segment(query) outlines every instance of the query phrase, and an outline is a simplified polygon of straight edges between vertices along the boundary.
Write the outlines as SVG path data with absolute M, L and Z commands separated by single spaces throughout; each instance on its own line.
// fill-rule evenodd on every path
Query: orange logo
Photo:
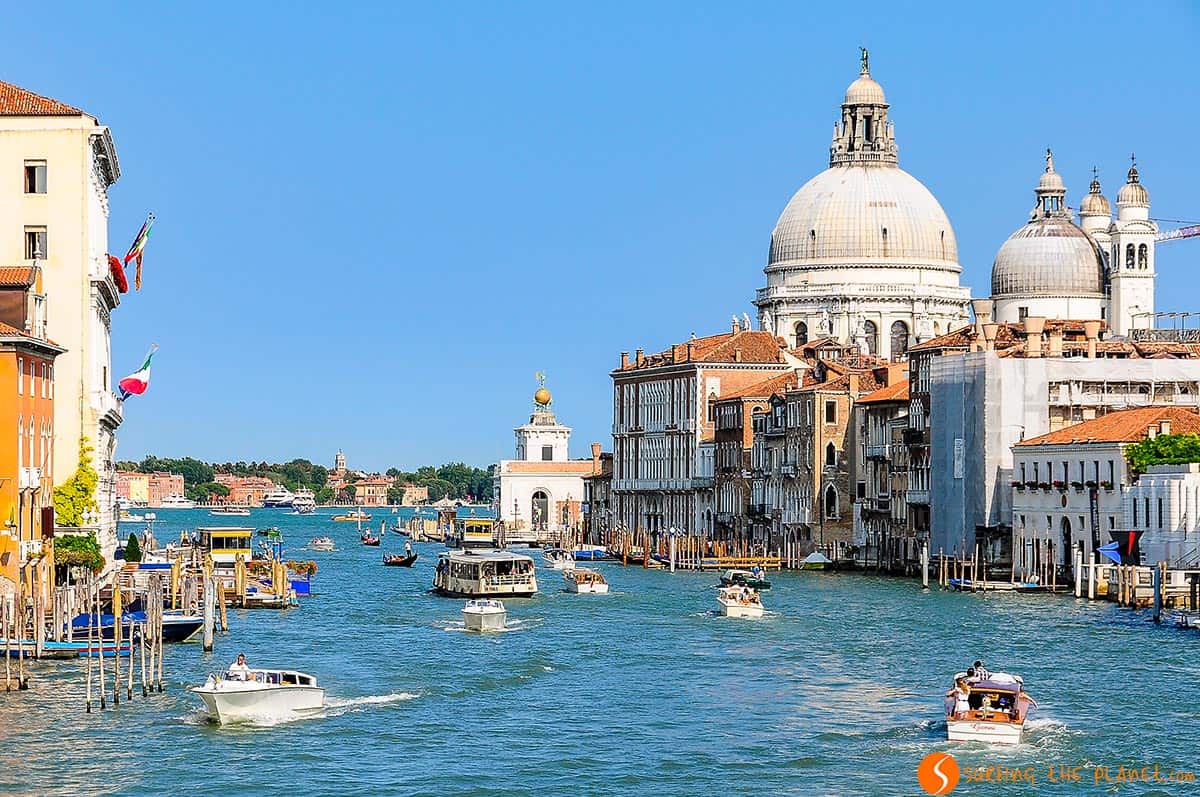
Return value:
M 918 766 L 916 772 L 919 785 L 930 795 L 945 795 L 951 792 L 956 786 L 960 778 L 960 768 L 952 755 L 946 752 L 933 752 L 924 757 Z

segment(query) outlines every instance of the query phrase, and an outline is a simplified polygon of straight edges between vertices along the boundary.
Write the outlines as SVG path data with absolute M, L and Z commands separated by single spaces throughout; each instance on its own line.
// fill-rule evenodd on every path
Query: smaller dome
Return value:
M 1065 185 L 1060 174 L 1049 169 L 1053 169 L 1052 162 L 1047 171 L 1043 173 L 1039 179 L 1037 190 L 1038 192 L 1053 193 L 1065 192 Z
M 1117 205 L 1149 207 L 1148 193 L 1144 186 L 1140 184 L 1138 170 L 1132 165 L 1128 173 L 1127 182 L 1118 192 Z
M 1080 204 L 1080 215 L 1105 216 L 1109 218 L 1112 214 L 1110 203 L 1102 193 L 1098 178 L 1094 177 L 1088 194 L 1083 197 Z
M 1051 216 L 1032 221 L 1015 232 L 1001 247 L 993 264 L 992 279 L 992 297 L 1060 296 L 1104 297 L 1104 266 L 1095 243 L 1087 233 L 1063 216 Z
M 541 387 L 535 392 L 534 397 L 535 402 L 540 405 L 547 405 L 550 403 L 552 396 L 549 390 L 544 387 Z
M 863 73 L 848 87 L 845 97 L 845 105 L 885 105 L 886 101 L 882 87 L 867 73 Z

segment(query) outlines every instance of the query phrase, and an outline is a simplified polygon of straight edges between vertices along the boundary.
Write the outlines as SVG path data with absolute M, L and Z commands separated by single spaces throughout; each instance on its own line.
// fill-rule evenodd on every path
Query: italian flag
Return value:
M 159 348 L 156 343 L 150 349 L 142 365 L 138 371 L 120 380 L 119 385 L 123 400 L 132 395 L 142 395 L 149 386 L 152 357 Z

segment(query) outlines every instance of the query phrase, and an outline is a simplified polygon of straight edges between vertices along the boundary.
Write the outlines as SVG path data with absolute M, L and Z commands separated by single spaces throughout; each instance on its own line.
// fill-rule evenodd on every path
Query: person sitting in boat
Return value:
M 965 679 L 967 683 L 973 683 L 979 680 L 974 667 L 968 667 L 965 674 Z
M 232 680 L 250 680 L 252 676 L 252 672 L 247 663 L 246 658 L 244 653 L 239 653 L 235 662 L 229 666 L 227 673 L 227 677 Z
M 986 680 L 991 677 L 991 673 L 984 666 L 983 662 L 980 660 L 976 660 L 973 665 L 973 667 L 976 677 L 980 680 Z

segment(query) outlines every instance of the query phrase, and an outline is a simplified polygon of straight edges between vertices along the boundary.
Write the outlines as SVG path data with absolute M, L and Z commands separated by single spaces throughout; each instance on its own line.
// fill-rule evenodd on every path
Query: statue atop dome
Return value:
M 860 70 L 860 75 L 869 75 L 869 54 L 866 47 L 860 46 L 860 59 L 861 63 Z

